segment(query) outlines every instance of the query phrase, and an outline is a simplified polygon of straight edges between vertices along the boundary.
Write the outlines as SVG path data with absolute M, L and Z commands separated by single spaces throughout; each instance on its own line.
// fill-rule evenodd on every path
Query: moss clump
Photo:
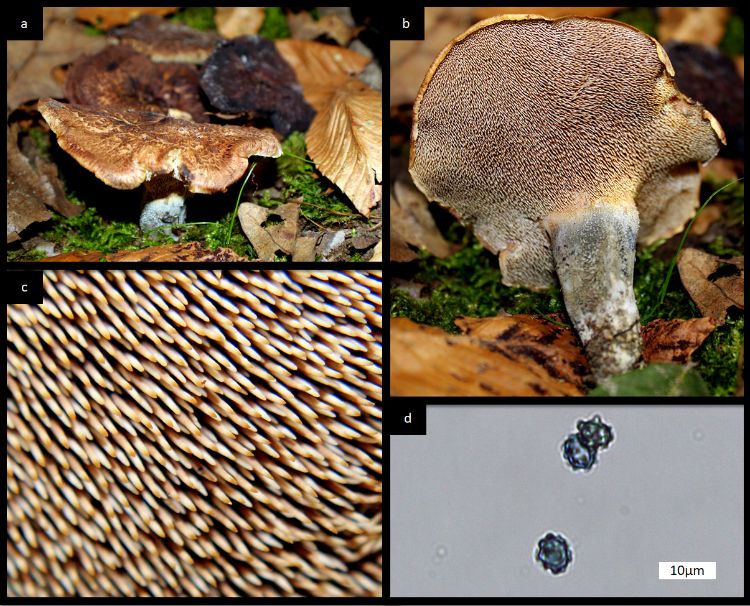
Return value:
M 416 299 L 398 288 L 391 290 L 391 315 L 407 317 L 417 322 L 438 326 L 451 333 L 457 333 L 459 329 L 453 324 L 457 316 L 485 317 L 495 315 L 502 310 L 512 314 L 522 313 L 542 315 L 563 312 L 562 299 L 559 290 L 552 288 L 542 292 L 535 292 L 503 285 L 496 257 L 487 251 L 472 237 L 465 236 L 470 243 L 455 254 L 445 259 L 440 259 L 424 253 L 414 280 L 427 286 L 430 290 L 428 297 Z
M 604 379 L 586 395 L 591 396 L 706 396 L 711 395 L 709 389 L 699 374 L 693 369 L 686 366 L 674 364 L 650 364 L 642 368 Z
M 26 251 L 20 248 L 6 251 L 6 260 L 9 262 L 28 262 L 39 261 L 47 257 L 47 254 L 43 251 L 38 249 L 34 249 Z
M 730 56 L 740 56 L 744 54 L 744 22 L 741 16 L 736 15 L 732 15 L 727 22 L 725 33 L 723 38 L 719 45 L 719 49 L 726 54 Z
M 306 147 L 303 133 L 295 132 L 289 135 L 282 145 L 283 155 L 278 159 L 277 164 L 279 175 L 287 188 L 283 194 L 285 201 L 301 197 L 304 203 L 300 205 L 300 214 L 314 223 L 326 225 L 361 220 L 359 216 L 353 212 L 350 206 L 325 186 L 314 168 L 314 164 L 306 159 Z
M 239 255 L 252 259 L 256 258 L 257 254 L 242 230 L 239 221 L 235 220 L 230 237 L 227 237 L 232 221 L 233 210 L 218 221 L 206 223 L 187 224 L 184 232 L 180 234 L 180 240 L 185 242 L 196 241 L 203 244 L 212 250 L 222 247 L 231 249 Z
M 41 156 L 45 159 L 50 159 L 50 149 L 51 143 L 49 133 L 40 127 L 32 127 L 27 131 L 29 136 L 39 151 Z
M 637 253 L 634 274 L 634 290 L 637 304 L 641 318 L 641 324 L 645 325 L 655 319 L 663 319 L 667 320 L 679 318 L 686 319 L 700 316 L 698 310 L 681 284 L 679 274 L 675 269 L 671 275 L 666 296 L 663 303 L 659 305 L 659 293 L 667 273 L 670 261 L 654 256 L 665 240 L 660 240 L 643 250 Z
M 188 7 L 170 16 L 170 20 L 181 23 L 202 31 L 207 31 L 216 30 L 215 15 L 215 8 L 211 7 Z
M 636 8 L 630 8 L 616 13 L 612 18 L 637 28 L 648 35 L 656 37 L 656 30 L 657 20 L 656 15 L 653 9 L 646 7 L 640 7 Z
M 48 240 L 60 243 L 64 252 L 68 252 L 84 250 L 89 251 L 99 251 L 105 254 L 116 252 L 120 250 L 132 250 L 138 248 L 139 231 L 137 225 L 131 223 L 111 222 L 106 222 L 96 212 L 95 208 L 88 208 L 77 216 L 68 218 L 57 215 L 53 218 L 53 224 L 51 229 L 45 232 L 42 236 Z
M 697 351 L 693 355 L 693 360 L 699 363 L 697 369 L 708 385 L 712 395 L 719 396 L 735 395 L 737 387 L 737 380 L 742 371 L 741 364 L 741 358 L 744 348 L 744 316 L 740 315 L 733 318 L 728 318 L 725 324 L 717 328 Z
M 85 24 L 83 30 L 86 35 L 93 36 L 101 36 L 106 35 L 106 31 L 98 28 L 96 25 L 89 24 Z
M 272 40 L 291 37 L 291 33 L 288 24 L 283 8 L 279 7 L 266 7 L 266 12 L 265 19 L 258 33 L 260 35 Z

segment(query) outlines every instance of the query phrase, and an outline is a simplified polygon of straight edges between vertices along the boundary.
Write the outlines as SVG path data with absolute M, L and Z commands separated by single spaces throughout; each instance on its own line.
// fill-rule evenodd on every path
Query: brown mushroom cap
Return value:
M 709 161 L 717 152 L 724 135 L 712 115 L 675 89 L 670 62 L 658 42 L 630 26 L 610 20 L 575 17 L 552 19 L 530 15 L 496 17 L 480 22 L 448 44 L 430 68 L 415 102 L 410 167 L 415 183 L 429 198 L 450 207 L 463 222 L 472 223 L 476 234 L 489 249 L 499 254 L 505 284 L 540 288 L 553 284 L 554 268 L 549 243 L 541 221 L 552 213 L 566 213 L 595 204 L 628 205 L 635 201 L 641 216 L 640 242 L 649 242 L 678 231 L 697 206 L 697 163 Z
M 108 34 L 113 42 L 129 46 L 149 56 L 156 62 L 175 61 L 202 63 L 207 59 L 221 38 L 215 34 L 199 31 L 191 27 L 178 23 L 171 22 L 154 15 L 143 15 L 126 26 L 111 30 Z
M 171 108 L 187 111 L 195 121 L 209 122 L 201 101 L 197 67 L 186 63 L 155 63 L 146 56 L 130 47 L 117 45 L 108 47 L 97 53 L 78 58 L 67 73 L 64 90 L 66 96 L 71 103 L 90 106 L 94 108 L 131 109 L 142 111 L 165 113 Z
M 189 191 L 196 193 L 213 193 L 224 190 L 243 175 L 248 166 L 248 156 L 277 157 L 281 155 L 280 145 L 272 133 L 249 127 L 196 124 L 188 121 L 175 119 L 159 114 L 135 111 L 96 110 L 76 105 L 66 104 L 47 98 L 40 100 L 38 108 L 56 135 L 60 146 L 107 185 L 119 189 L 133 189 L 157 175 L 170 175 L 186 184 Z
M 714 158 L 725 135 L 709 111 L 677 91 L 669 58 L 657 41 L 632 27 L 612 20 L 575 17 L 551 19 L 533 15 L 500 16 L 479 23 L 452 41 L 432 64 L 415 102 L 410 161 L 411 176 L 428 198 L 448 206 L 463 222 L 472 224 L 479 241 L 498 255 L 505 285 L 545 288 L 559 278 L 566 308 L 584 346 L 596 379 L 631 369 L 640 357 L 640 323 L 633 287 L 636 238 L 644 244 L 678 232 L 698 206 L 699 164 Z

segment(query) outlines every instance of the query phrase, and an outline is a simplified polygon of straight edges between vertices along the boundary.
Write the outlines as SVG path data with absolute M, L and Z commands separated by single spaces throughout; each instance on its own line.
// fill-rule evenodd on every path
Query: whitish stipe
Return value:
M 8 307 L 7 584 L 9 596 L 155 596 L 295 596 L 360 597 L 381 595 L 381 284 L 378 272 L 110 272 L 45 272 L 45 305 Z
M 576 213 L 559 213 L 547 218 L 545 226 L 550 237 L 556 270 L 561 286 L 566 308 L 584 346 L 593 372 L 597 379 L 624 372 L 633 367 L 640 357 L 640 321 L 633 288 L 633 276 L 636 240 L 638 231 L 638 214 L 634 206 L 602 204 Z

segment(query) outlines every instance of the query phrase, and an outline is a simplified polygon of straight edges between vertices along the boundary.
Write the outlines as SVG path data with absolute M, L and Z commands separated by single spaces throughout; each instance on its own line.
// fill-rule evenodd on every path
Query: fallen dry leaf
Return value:
M 443 237 L 437 228 L 433 218 L 428 209 L 428 202 L 424 195 L 409 181 L 400 179 L 395 182 L 392 193 L 390 207 L 391 211 L 390 220 L 391 233 L 390 252 L 390 260 L 395 261 L 410 261 L 419 257 L 407 245 L 427 249 L 432 255 L 443 258 L 451 254 L 452 250 L 451 245 Z
M 7 129 L 7 233 L 6 244 L 20 240 L 20 233 L 31 224 L 49 220 L 52 216 L 46 207 L 44 202 L 54 196 L 51 186 L 40 179 L 40 175 L 33 169 L 28 159 L 20 151 L 17 144 L 18 127 L 14 126 Z
M 441 7 L 425 7 L 425 39 L 418 41 L 403 41 L 395 40 L 390 43 L 390 105 L 412 104 L 422 82 L 430 66 L 443 47 L 453 38 L 467 29 L 474 21 L 471 8 Z
M 717 156 L 703 167 L 703 178 L 711 178 L 717 181 L 730 181 L 738 178 L 740 169 L 744 169 L 744 159 L 728 158 Z M 714 206 L 712 203 L 711 206 L 707 207 L 703 212 Z
M 643 347 L 643 357 L 645 362 L 650 363 L 665 362 L 685 364 L 690 361 L 690 356 L 705 340 L 713 331 L 718 323 L 715 319 L 706 317 L 683 320 L 679 319 L 671 320 L 654 320 L 642 329 Z
M 257 34 L 265 19 L 265 7 L 216 7 L 215 20 L 218 32 L 225 38 L 232 38 L 245 35 L 253 35 Z
M 306 135 L 308 155 L 315 163 L 319 171 L 338 186 L 350 199 L 358 211 L 366 216 L 381 198 L 382 164 L 382 130 L 381 95 L 357 80 L 350 80 L 332 95 L 328 103 L 315 117 Z
M 276 40 L 276 47 L 284 59 L 289 63 L 302 87 L 305 100 L 318 111 L 323 109 L 334 92 L 341 87 L 350 79 L 360 74 L 370 61 L 368 57 L 352 50 L 318 42 L 290 39 Z
M 226 248 L 209 249 L 197 242 L 190 242 L 151 247 L 134 251 L 122 251 L 106 255 L 99 252 L 72 252 L 45 258 L 40 261 L 45 262 L 96 262 L 102 260 L 110 262 L 219 262 L 250 261 L 250 259 L 239 255 L 230 249 Z
M 315 236 L 299 236 L 295 241 L 294 250 L 292 256 L 292 260 L 295 262 L 310 262 L 315 261 L 315 249 L 318 238 Z
M 349 25 L 339 16 L 335 14 L 322 15 L 317 21 L 306 10 L 298 13 L 289 13 L 287 16 L 288 25 L 293 38 L 300 40 L 313 40 L 324 34 L 342 46 L 346 46 L 354 36 L 355 32 L 355 28 Z
M 278 251 L 290 254 L 294 254 L 298 227 L 299 208 L 298 204 L 292 203 L 285 204 L 273 209 L 245 202 L 238 207 L 238 215 L 243 231 L 250 241 L 260 261 L 273 261 Z M 274 220 L 273 224 L 268 226 L 269 220 Z
M 727 21 L 731 12 L 729 7 L 660 7 L 658 11 L 659 19 L 657 25 L 658 40 L 663 44 L 672 40 L 702 44 L 709 46 L 717 46 L 724 36 Z
M 95 25 L 100 29 L 107 30 L 115 26 L 126 25 L 141 15 L 148 14 L 160 16 L 168 15 L 177 11 L 179 7 L 83 7 L 76 10 L 76 18 L 82 21 Z
M 373 254 L 369 261 L 372 262 L 382 262 L 382 240 L 377 243 L 377 244 L 373 249 Z
M 744 311 L 744 257 L 736 257 L 726 260 L 693 248 L 687 248 L 681 252 L 678 261 L 678 269 L 683 284 L 703 315 L 723 322 L 728 308 L 734 306 Z
M 102 36 L 91 36 L 86 34 L 83 25 L 61 15 L 47 16 L 51 9 L 45 8 L 44 37 L 42 41 L 7 41 L 7 103 L 11 111 L 24 102 L 46 97 L 63 97 L 62 85 L 56 79 L 53 72 L 59 65 L 71 62 L 82 54 L 96 52 L 106 46 L 106 39 Z
M 588 372 L 587 363 L 570 329 L 563 329 L 549 322 L 529 316 L 520 315 L 480 319 L 464 319 L 456 323 L 469 333 L 459 336 L 447 334 L 439 328 L 417 324 L 406 318 L 391 318 L 391 396 L 505 396 L 584 395 L 584 379 Z
M 694 236 L 701 236 L 705 234 L 713 223 L 721 219 L 726 210 L 726 205 L 720 203 L 718 204 L 713 204 L 703 209 L 694 221 L 692 226 L 690 229 L 690 234 Z
M 477 20 L 481 20 L 498 15 L 507 14 L 531 14 L 544 16 L 550 18 L 556 18 L 570 15 L 599 18 L 604 17 L 608 17 L 621 10 L 626 7 L 551 7 L 482 7 L 474 9 L 474 15 Z

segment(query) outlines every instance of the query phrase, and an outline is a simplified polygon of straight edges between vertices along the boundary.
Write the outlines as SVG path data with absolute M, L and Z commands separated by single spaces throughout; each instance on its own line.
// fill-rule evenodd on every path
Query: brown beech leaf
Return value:
M 309 12 L 304 11 L 297 13 L 290 13 L 286 16 L 293 39 L 312 40 L 324 34 L 342 46 L 346 46 L 353 37 L 355 32 L 355 28 L 347 24 L 339 15 L 333 14 L 322 15 L 317 21 L 312 17 Z
M 390 250 L 390 257 L 392 261 L 408 261 L 416 259 L 418 255 L 411 250 L 408 245 L 427 249 L 432 255 L 443 258 L 451 254 L 452 250 L 450 243 L 445 240 L 437 228 L 433 218 L 428 209 L 428 202 L 424 195 L 408 180 L 396 180 L 392 191 L 390 207 L 391 211 L 390 220 L 391 233 Z
M 99 29 L 107 30 L 115 26 L 122 25 L 126 25 L 141 15 L 148 14 L 160 16 L 168 15 L 177 11 L 178 7 L 83 7 L 76 10 L 76 18 L 82 21 L 96 25 Z
M 151 247 L 134 251 L 122 251 L 106 255 L 98 252 L 78 252 L 66 253 L 41 260 L 45 262 L 87 262 L 104 260 L 110 262 L 173 262 L 177 261 L 194 262 L 216 262 L 251 261 L 247 258 L 239 255 L 230 249 L 226 248 L 209 249 L 197 242 L 190 242 Z
M 289 63 L 302 87 L 305 100 L 318 111 L 322 110 L 334 92 L 351 78 L 359 74 L 371 60 L 367 57 L 349 49 L 307 40 L 282 39 L 276 41 L 276 47 L 284 59 Z
M 463 319 L 456 322 L 467 334 L 457 336 L 446 333 L 440 328 L 421 325 L 404 318 L 391 319 L 391 396 L 507 396 L 584 395 L 584 379 L 588 373 L 588 365 L 570 329 L 558 327 L 550 322 L 530 316 L 520 315 L 478 319 Z
M 333 94 L 326 106 L 316 115 L 306 135 L 307 151 L 321 173 L 337 185 L 350 199 L 359 212 L 367 216 L 381 198 L 382 164 L 382 130 L 381 95 L 357 80 L 350 80 Z
M 734 306 L 744 311 L 744 257 L 736 257 L 726 260 L 693 248 L 687 248 L 681 252 L 678 261 L 678 269 L 683 284 L 703 315 L 722 321 L 724 320 L 728 308 Z
M 256 35 L 265 20 L 265 7 L 216 7 L 215 20 L 218 32 L 225 38 L 232 38 L 245 35 Z
M 690 356 L 700 346 L 716 327 L 718 323 L 714 318 L 702 318 L 666 320 L 658 319 L 651 322 L 642 329 L 643 347 L 643 357 L 645 362 L 650 363 L 664 362 L 685 364 L 690 361 Z
M 663 44 L 672 40 L 706 45 L 716 47 L 723 38 L 730 13 L 730 7 L 660 7 L 658 12 L 659 18 L 657 29 L 659 41 Z

